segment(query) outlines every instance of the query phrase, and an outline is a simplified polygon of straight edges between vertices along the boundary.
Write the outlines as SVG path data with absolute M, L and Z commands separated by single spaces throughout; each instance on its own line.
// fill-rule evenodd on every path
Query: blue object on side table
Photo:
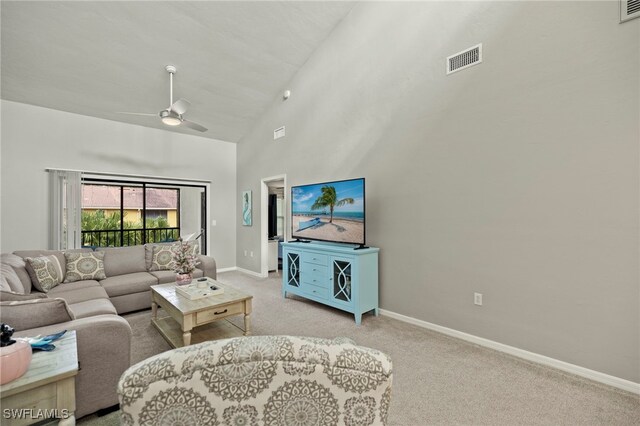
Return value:
M 27 339 L 33 350 L 50 351 L 55 349 L 55 345 L 52 344 L 52 342 L 59 339 L 65 334 L 67 330 L 63 330 L 63 331 L 45 336 L 39 337 L 39 336 L 32 338 Z

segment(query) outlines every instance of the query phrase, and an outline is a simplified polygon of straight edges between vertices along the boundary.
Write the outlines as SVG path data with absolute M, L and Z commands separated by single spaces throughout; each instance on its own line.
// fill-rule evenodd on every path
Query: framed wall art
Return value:
M 247 191 L 243 191 L 242 196 L 242 224 L 245 226 L 252 226 L 252 195 L 250 190 Z

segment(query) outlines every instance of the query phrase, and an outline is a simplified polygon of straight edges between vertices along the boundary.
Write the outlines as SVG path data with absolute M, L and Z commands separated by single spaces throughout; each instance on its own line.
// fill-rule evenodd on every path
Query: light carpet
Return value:
M 453 424 L 494 425 L 637 425 L 640 418 L 640 398 L 636 395 L 447 336 L 390 318 L 365 315 L 360 326 L 355 325 L 353 315 L 293 296 L 281 297 L 281 278 L 274 274 L 262 280 L 239 272 L 228 272 L 219 275 L 218 279 L 253 295 L 252 335 L 299 335 L 331 338 L 343 335 L 354 339 L 358 344 L 382 350 L 391 356 L 394 366 L 394 378 L 388 424 L 395 426 Z M 170 348 L 150 323 L 150 310 L 124 316 L 133 329 L 132 362 L 136 362 Z M 90 416 L 78 421 L 81 425 L 103 426 L 119 424 L 117 412 L 103 417 Z M 236 323 L 242 326 L 242 319 L 238 318 Z

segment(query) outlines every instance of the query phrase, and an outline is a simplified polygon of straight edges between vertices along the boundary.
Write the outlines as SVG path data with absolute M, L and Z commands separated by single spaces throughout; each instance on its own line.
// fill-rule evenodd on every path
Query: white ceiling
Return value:
M 281 96 L 289 81 L 336 25 L 354 6 L 350 2 L 58 2 L 1 2 L 1 95 L 4 99 L 97 117 L 234 142 L 238 141 L 271 102 Z M 208 127 L 209 132 L 201 133 L 190 129 L 163 126 L 157 118 L 115 114 L 119 111 L 156 113 L 169 105 L 167 64 L 174 64 L 178 68 L 174 81 L 174 99 L 185 98 L 193 104 L 184 117 Z

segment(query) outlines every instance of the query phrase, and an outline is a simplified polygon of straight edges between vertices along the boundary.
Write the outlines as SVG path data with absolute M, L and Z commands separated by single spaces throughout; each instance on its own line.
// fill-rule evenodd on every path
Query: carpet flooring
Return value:
M 473 425 L 637 425 L 640 421 L 640 397 L 636 395 L 447 336 L 383 316 L 364 315 L 361 326 L 356 326 L 352 315 L 292 295 L 283 300 L 280 291 L 281 278 L 274 273 L 268 278 L 260 279 L 238 272 L 227 272 L 219 275 L 218 279 L 253 295 L 252 331 L 254 335 L 299 335 L 331 338 L 343 335 L 354 339 L 358 344 L 382 350 L 390 355 L 394 365 L 394 378 L 388 424 L 395 426 L 468 424 Z M 170 347 L 150 324 L 150 310 L 124 316 L 133 329 L 132 363 L 169 349 Z M 118 412 L 103 417 L 89 416 L 80 420 L 78 424 L 96 426 L 119 425 Z M 242 318 L 237 318 L 237 324 L 242 326 Z

